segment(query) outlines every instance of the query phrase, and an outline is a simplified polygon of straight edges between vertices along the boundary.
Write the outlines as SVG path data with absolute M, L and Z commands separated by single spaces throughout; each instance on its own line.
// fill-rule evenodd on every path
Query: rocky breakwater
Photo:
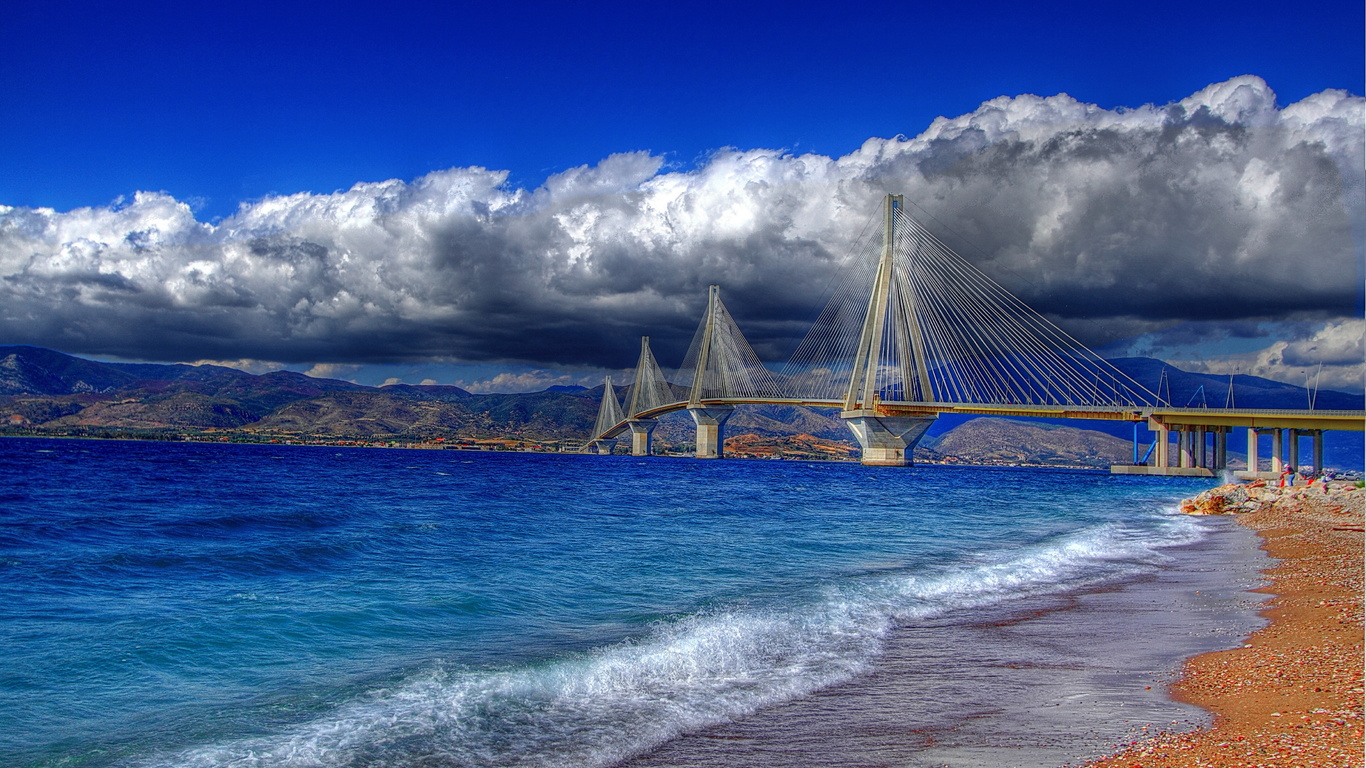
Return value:
M 1325 515 L 1330 519 L 1335 515 L 1349 515 L 1353 509 L 1360 518 L 1366 493 L 1352 482 L 1330 481 L 1292 487 L 1269 486 L 1263 480 L 1248 484 L 1233 483 L 1213 488 L 1181 503 L 1180 511 L 1187 514 L 1212 515 L 1254 512 L 1267 507 L 1278 507 L 1285 511 L 1295 511 Z
M 1122 753 L 1092 764 L 1106 768 L 1172 766 L 1366 766 L 1363 744 L 1363 647 L 1363 589 L 1366 585 L 1363 561 L 1363 512 L 1366 508 L 1366 491 L 1343 481 L 1289 488 L 1270 487 L 1260 483 L 1219 486 L 1182 503 L 1182 511 L 1192 514 L 1235 514 L 1238 522 L 1259 532 L 1265 550 L 1279 562 L 1265 572 L 1270 584 L 1257 591 L 1272 594 L 1262 614 L 1270 624 L 1251 635 L 1241 647 L 1198 656 L 1188 661 L 1171 691 L 1173 697 L 1199 705 L 1215 714 L 1212 727 L 1200 731 L 1165 734 L 1129 745 Z

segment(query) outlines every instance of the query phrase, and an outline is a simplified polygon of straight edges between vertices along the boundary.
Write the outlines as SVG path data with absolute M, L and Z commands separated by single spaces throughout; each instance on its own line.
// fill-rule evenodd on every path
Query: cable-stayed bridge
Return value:
M 914 446 L 941 413 L 1142 421 L 1157 433 L 1147 458 L 1117 472 L 1206 475 L 1227 466 L 1227 436 L 1233 427 L 1249 428 L 1249 467 L 1256 469 L 1259 434 L 1272 434 L 1272 471 L 1278 473 L 1285 462 L 1298 467 L 1299 437 L 1313 437 L 1312 466 L 1321 469 L 1323 429 L 1362 429 L 1366 411 L 1277 411 L 1225 408 L 1174 408 L 1061 330 L 957 254 L 904 211 L 902 195 L 885 197 L 881 227 L 868 227 L 828 304 L 786 364 L 779 367 L 761 361 L 722 302 L 718 285 L 709 287 L 707 307 L 680 367 L 665 373 L 644 337 L 627 403 L 622 404 L 608 379 L 592 442 L 600 453 L 611 453 L 617 439 L 629 432 L 634 456 L 651 454 L 651 436 L 661 415 L 685 409 L 697 423 L 696 457 L 723 458 L 725 423 L 739 404 L 784 404 L 837 408 L 861 447 L 864 465 L 909 466 Z

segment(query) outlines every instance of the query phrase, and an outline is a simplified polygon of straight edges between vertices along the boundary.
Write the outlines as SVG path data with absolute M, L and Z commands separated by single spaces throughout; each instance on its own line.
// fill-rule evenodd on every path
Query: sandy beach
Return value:
M 1203 707 L 1215 715 L 1210 728 L 1185 733 L 1161 734 L 1131 744 L 1122 752 L 1089 764 L 1089 768 L 1156 768 L 1162 766 L 1338 766 L 1366 766 L 1363 742 L 1363 513 L 1366 491 L 1336 482 L 1327 491 L 1320 485 L 1290 489 L 1226 485 L 1189 500 L 1182 510 L 1194 514 L 1236 514 L 1238 521 L 1259 533 L 1265 550 L 1280 562 L 1266 572 L 1270 583 L 1261 590 L 1274 595 L 1263 614 L 1271 624 L 1251 635 L 1241 648 L 1200 655 L 1188 660 L 1171 692 L 1174 698 Z

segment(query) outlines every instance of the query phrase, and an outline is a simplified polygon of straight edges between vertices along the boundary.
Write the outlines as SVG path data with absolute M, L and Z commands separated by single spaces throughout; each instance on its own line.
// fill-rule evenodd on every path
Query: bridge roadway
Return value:
M 932 402 L 919 403 L 883 401 L 873 409 L 881 416 L 964 414 L 1009 417 L 1060 418 L 1141 422 L 1155 420 L 1172 427 L 1189 426 L 1313 429 L 1361 431 L 1366 423 L 1366 410 L 1321 410 L 1155 407 L 1010 404 L 983 404 Z M 707 409 L 738 405 L 786 405 L 841 409 L 845 402 L 841 399 L 797 398 L 716 398 L 702 400 L 701 405 Z M 681 400 L 641 412 L 636 419 L 652 419 L 689 408 L 688 400 Z M 627 430 L 630 419 L 625 419 L 598 437 L 612 439 Z
M 1112 467 L 1113 472 L 1127 474 L 1210 475 L 1226 467 L 1227 433 L 1234 427 L 1248 428 L 1250 465 L 1258 459 L 1257 441 L 1261 435 L 1272 434 L 1271 473 L 1248 472 L 1244 475 L 1277 476 L 1284 466 L 1298 467 L 1298 437 L 1307 436 L 1314 438 L 1312 472 L 1322 470 L 1322 430 L 1362 431 L 1366 426 L 1366 411 L 1222 408 L 1198 408 L 1107 405 L 1098 406 L 989 403 L 907 402 L 878 401 L 873 408 L 840 413 L 846 418 L 864 416 L 932 419 L 941 414 L 966 414 L 987 416 L 1122 421 L 1147 424 L 1156 434 L 1150 454 L 1156 454 L 1153 461 Z M 698 418 L 699 458 L 722 458 L 724 451 L 723 425 L 735 405 L 784 405 L 823 408 L 843 408 L 844 399 L 763 397 L 727 397 L 700 400 L 691 410 L 708 414 L 713 421 L 720 416 L 709 439 L 703 437 L 705 418 Z M 600 445 L 632 431 L 634 455 L 650 455 L 650 434 L 659 417 L 689 408 L 689 401 L 681 400 L 646 410 L 631 418 L 622 420 L 596 438 Z M 1290 455 L 1287 460 L 1281 430 L 1288 430 Z M 1177 432 L 1178 450 L 1172 454 L 1169 433 Z M 1213 436 L 1213 449 L 1207 452 L 1207 436 Z M 1180 457 L 1175 467 L 1171 459 Z

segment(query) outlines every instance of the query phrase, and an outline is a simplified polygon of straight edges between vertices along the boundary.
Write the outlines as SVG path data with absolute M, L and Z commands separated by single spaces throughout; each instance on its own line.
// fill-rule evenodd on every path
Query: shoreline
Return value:
M 1199 706 L 1173 700 L 1165 691 L 1186 658 L 1237 644 L 1266 622 L 1256 615 L 1265 598 L 1248 591 L 1265 582 L 1261 573 L 1271 561 L 1257 546 L 1256 534 L 1226 517 L 1199 521 L 1205 532 L 1197 540 L 1163 549 L 1162 566 L 1133 578 L 1013 601 L 986 608 L 969 608 L 895 628 L 885 639 L 885 646 L 866 674 L 734 720 L 684 734 L 617 765 L 621 768 L 841 768 L 858 765 L 1054 768 L 1093 760 L 1160 728 L 1194 729 L 1209 724 L 1213 718 Z
M 1183 511 L 1195 514 L 1237 514 L 1236 521 L 1258 533 L 1263 551 L 1280 561 L 1264 572 L 1270 583 L 1256 591 L 1272 595 L 1261 615 L 1271 623 L 1252 633 L 1241 647 L 1201 654 L 1187 660 L 1169 692 L 1173 700 L 1196 705 L 1212 714 L 1213 724 L 1193 731 L 1166 733 L 1132 743 L 1115 754 L 1086 764 L 1087 768 L 1123 768 L 1163 766 L 1358 766 L 1366 764 L 1363 736 L 1363 512 L 1366 491 L 1335 482 L 1327 494 L 1321 486 L 1285 489 L 1230 485 L 1208 491 L 1183 505 Z

